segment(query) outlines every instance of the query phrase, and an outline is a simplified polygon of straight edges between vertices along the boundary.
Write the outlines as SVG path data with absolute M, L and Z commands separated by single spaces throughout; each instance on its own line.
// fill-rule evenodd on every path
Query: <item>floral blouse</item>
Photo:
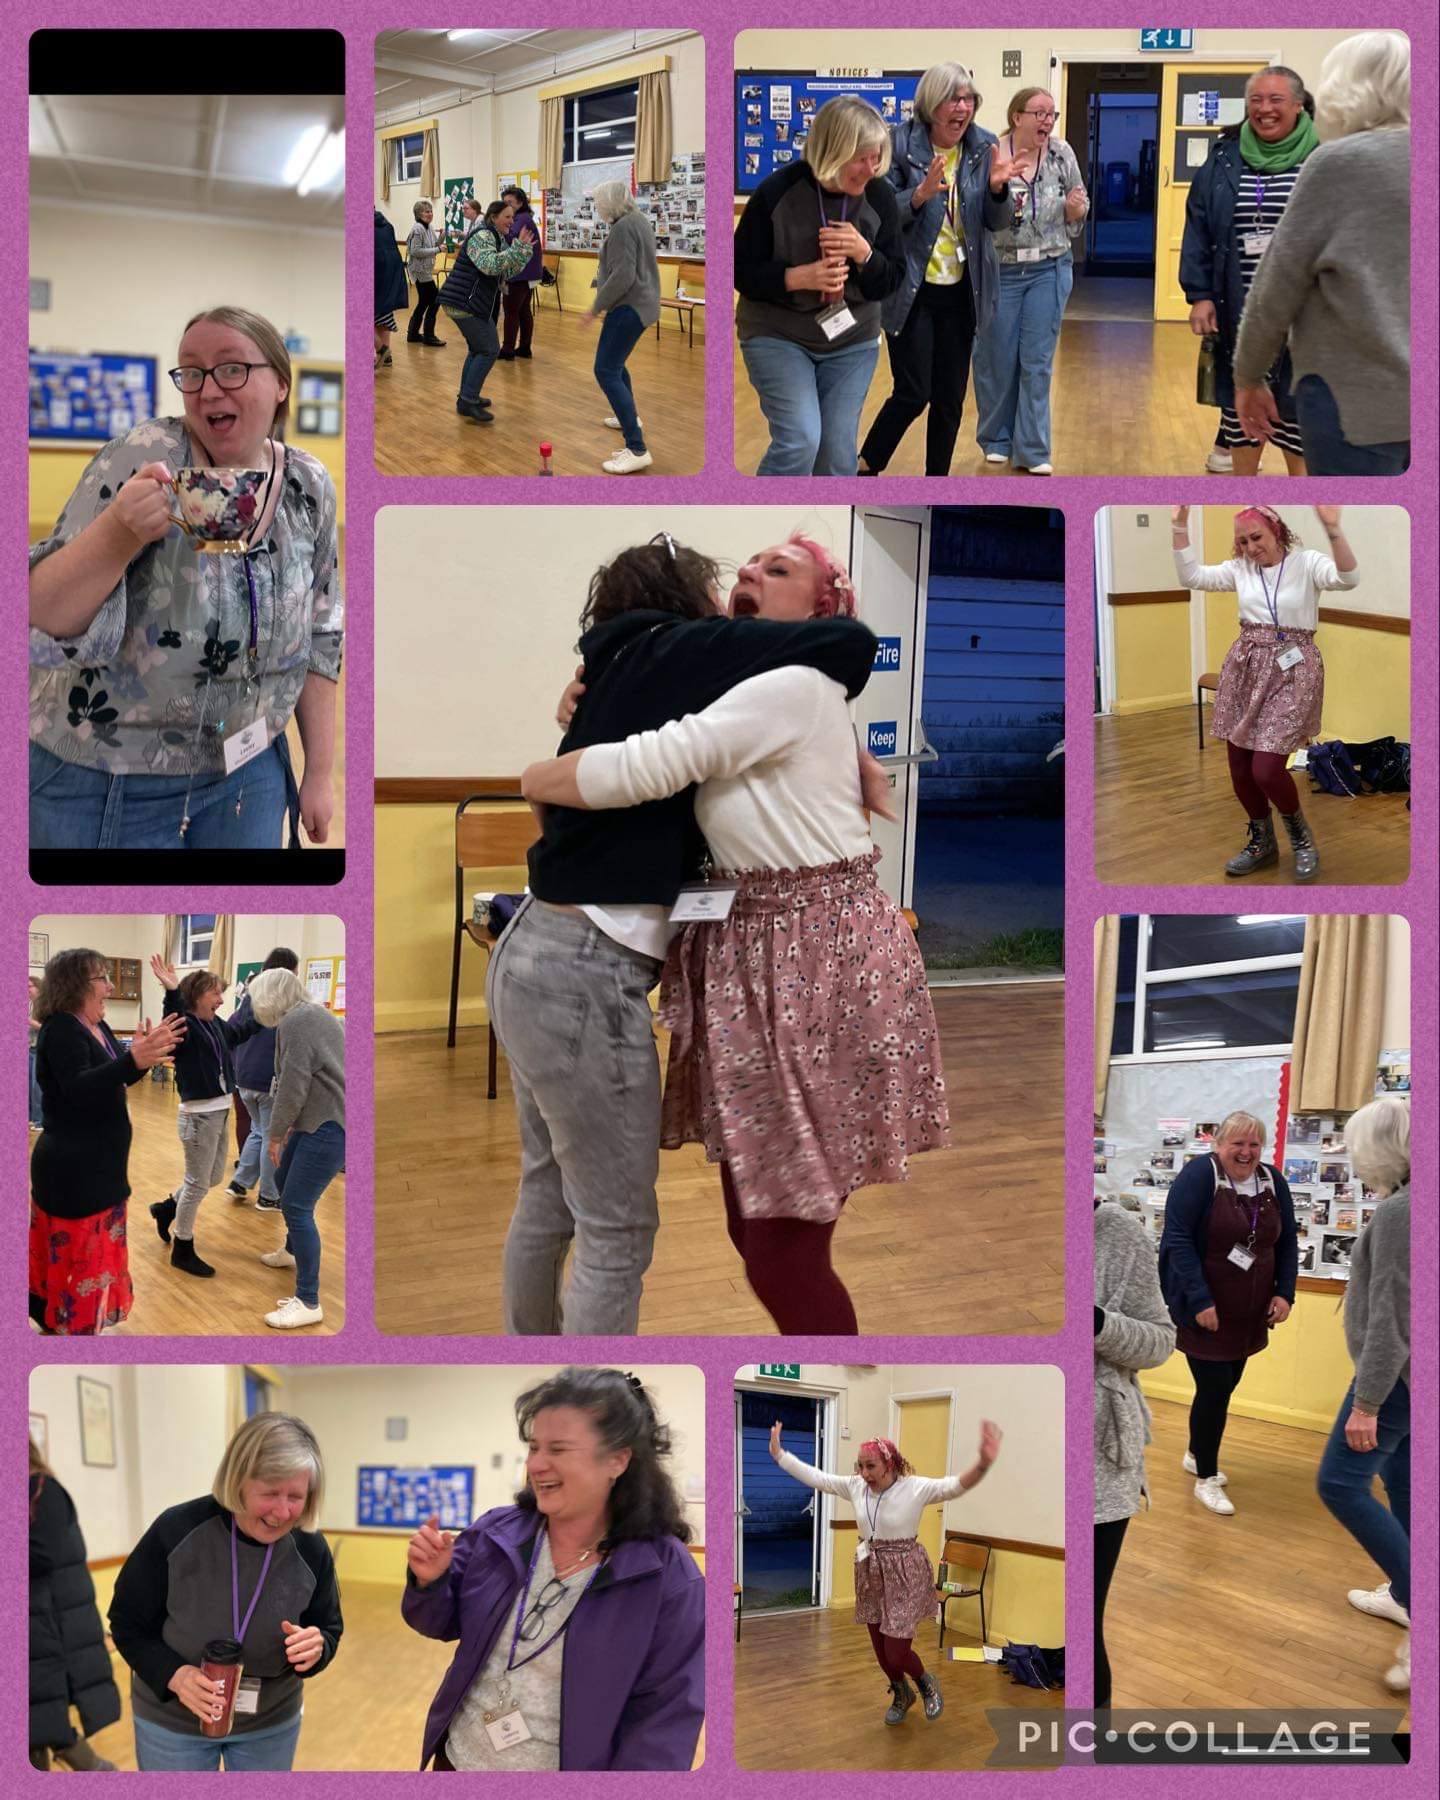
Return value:
M 111 775 L 224 773 L 224 738 L 262 716 L 270 743 L 284 732 L 309 674 L 339 680 L 344 607 L 338 575 L 336 495 L 329 474 L 313 455 L 287 446 L 280 471 L 281 493 L 264 539 L 246 556 L 201 555 L 178 527 L 137 554 L 82 636 L 60 639 L 31 627 L 30 739 L 58 757 Z M 198 461 L 183 419 L 151 420 L 102 448 L 89 465 L 49 536 L 29 549 L 31 568 L 78 536 L 142 466 L 158 460 L 175 472 Z M 249 654 L 252 599 L 257 630 L 255 656 Z
M 1062 139 L 1050 138 L 1034 184 L 1015 177 L 1009 182 L 1013 225 L 992 233 L 1001 262 L 1007 264 L 1036 260 L 1029 254 L 1022 259 L 1020 251 L 1039 251 L 1042 261 L 1070 256 L 1070 240 L 1084 232 L 1085 218 L 1070 222 L 1065 215 L 1065 199 L 1070 189 L 1082 183 L 1078 163 L 1072 148 Z M 1007 134 L 1000 139 L 1003 152 L 1010 153 L 1012 140 Z

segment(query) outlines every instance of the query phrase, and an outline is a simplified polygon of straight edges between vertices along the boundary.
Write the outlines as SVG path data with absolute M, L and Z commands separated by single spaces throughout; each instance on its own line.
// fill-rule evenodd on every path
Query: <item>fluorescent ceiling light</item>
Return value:
M 297 187 L 298 194 L 303 197 L 315 188 L 327 186 L 343 166 L 345 154 L 345 134 L 343 129 L 329 135 L 321 146 Z
M 1217 1036 L 1209 1036 L 1194 1039 L 1173 1041 L 1163 1046 L 1166 1051 L 1193 1050 L 1223 1047 L 1223 1039 Z
M 483 35 L 482 31 L 477 28 L 464 28 L 462 29 L 453 29 L 446 32 L 447 40 L 453 42 L 474 35 Z
M 1307 915 L 1240 915 L 1235 917 L 1235 923 L 1243 926 L 1262 925 L 1280 922 L 1287 922 Z
M 326 126 L 322 123 L 318 123 L 305 129 L 292 150 L 284 166 L 281 178 L 285 186 L 294 186 L 309 167 L 326 136 Z

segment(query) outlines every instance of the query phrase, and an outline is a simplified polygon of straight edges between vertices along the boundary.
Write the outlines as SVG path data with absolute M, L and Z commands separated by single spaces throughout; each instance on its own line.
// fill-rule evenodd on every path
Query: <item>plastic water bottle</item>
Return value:
M 538 472 L 539 476 L 546 477 L 553 477 L 555 472 L 551 466 L 552 446 L 549 442 L 542 442 L 539 446 L 541 465 Z

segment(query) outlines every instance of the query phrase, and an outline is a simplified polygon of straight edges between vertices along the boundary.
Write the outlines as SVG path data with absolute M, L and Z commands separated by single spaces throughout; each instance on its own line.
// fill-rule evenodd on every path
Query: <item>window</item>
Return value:
M 1288 1053 L 1292 1039 L 1306 921 L 1302 915 L 1140 916 L 1121 920 L 1112 1058 L 1186 1058 L 1239 1053 Z
M 183 915 L 181 923 L 180 966 L 190 968 L 207 966 L 211 953 L 217 915 Z
M 574 96 L 565 100 L 564 119 L 564 160 L 567 164 L 605 161 L 634 154 L 638 101 L 638 83 Z
M 401 183 L 418 183 L 421 175 L 424 141 L 423 133 L 417 133 L 393 140 L 394 144 L 395 166 L 394 179 Z

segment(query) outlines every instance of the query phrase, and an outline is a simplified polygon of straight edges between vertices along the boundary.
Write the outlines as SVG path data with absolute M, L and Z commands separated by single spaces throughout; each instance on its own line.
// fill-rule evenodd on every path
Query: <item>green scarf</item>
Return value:
M 1302 111 L 1296 126 L 1285 138 L 1270 144 L 1258 137 L 1247 119 L 1241 126 L 1239 142 L 1243 162 L 1253 170 L 1270 173 L 1287 171 L 1301 164 L 1318 146 L 1318 136 L 1311 116 Z

